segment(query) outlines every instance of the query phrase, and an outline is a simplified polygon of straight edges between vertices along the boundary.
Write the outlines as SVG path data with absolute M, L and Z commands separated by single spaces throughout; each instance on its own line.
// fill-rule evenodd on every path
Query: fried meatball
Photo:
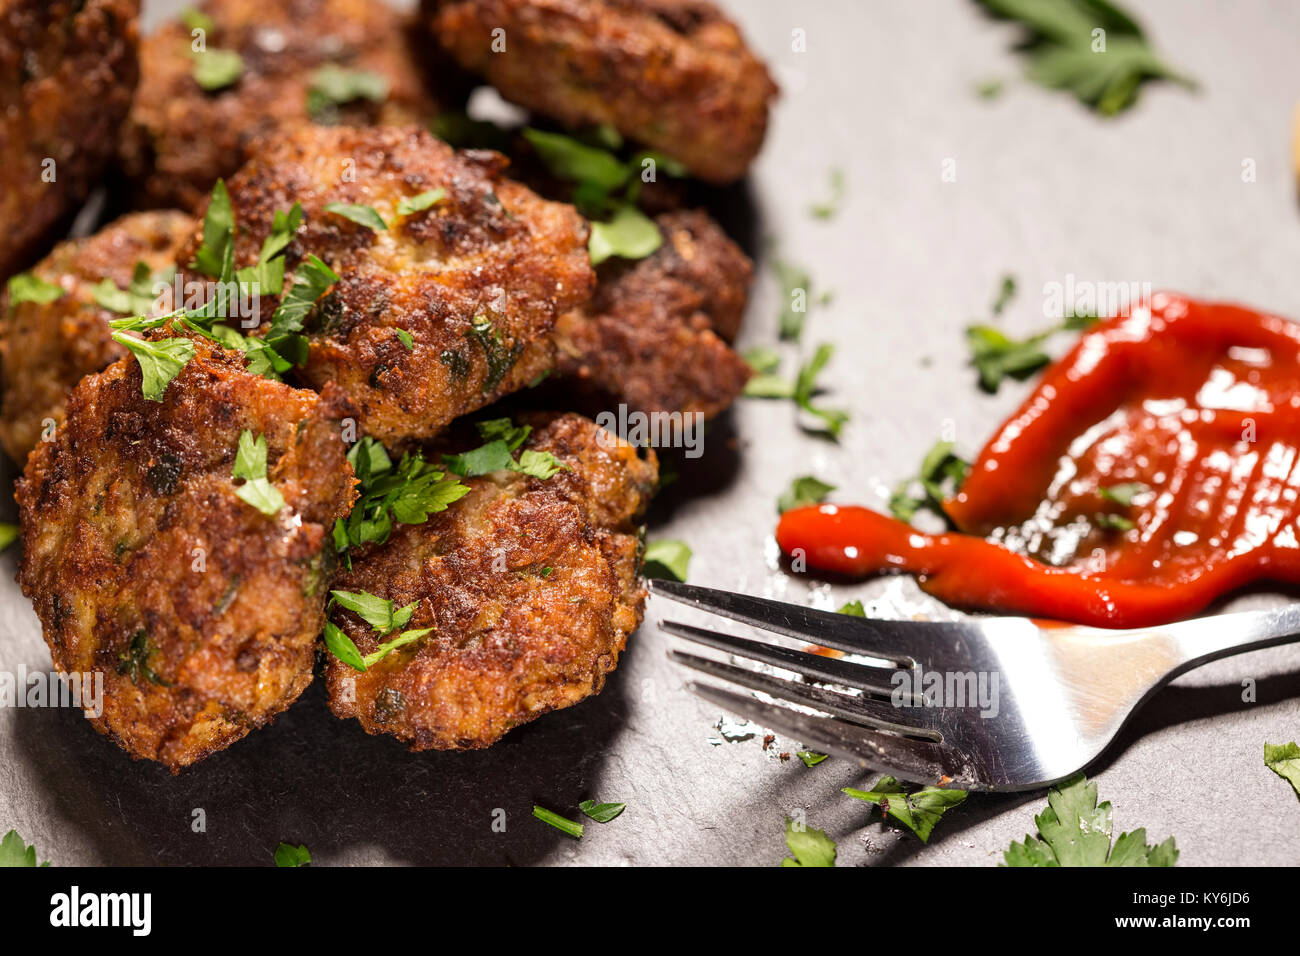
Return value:
M 609 124 L 628 137 L 681 161 L 699 179 L 724 184 L 742 178 L 763 143 L 770 103 L 778 91 L 763 63 L 750 52 L 736 26 L 712 4 L 698 0 L 425 0 L 424 11 L 434 35 L 464 68 L 484 77 L 508 99 L 571 126 Z
M 431 45 L 426 37 L 415 35 L 408 17 L 375 0 L 209 0 L 198 8 L 213 24 L 202 37 L 207 51 L 232 51 L 242 57 L 243 71 L 226 87 L 205 92 L 196 79 L 192 26 L 174 20 L 143 40 L 140 85 L 120 149 L 123 172 L 134 182 L 141 204 L 194 209 L 219 178 L 234 173 L 252 142 L 285 126 L 313 120 L 350 125 L 427 123 L 437 111 L 416 49 Z M 309 109 L 309 96 L 321 67 L 363 72 L 378 83 L 379 102 L 361 94 L 342 104 L 319 100 Z
M 665 241 L 650 257 L 635 261 L 609 260 L 599 268 L 597 289 L 589 307 L 564 314 L 556 327 L 559 372 L 571 382 L 624 402 L 640 411 L 699 412 L 712 417 L 730 406 L 749 379 L 752 369 L 726 344 L 737 335 L 747 299 L 752 263 L 707 214 L 697 210 L 664 214 L 655 218 Z
M 0 0 L 0 199 L 0 279 L 17 271 L 46 252 L 45 243 L 87 196 L 114 153 L 120 127 L 130 105 L 138 74 L 136 43 L 139 0 Z
M 92 722 L 134 757 L 160 761 L 173 772 L 227 746 L 283 711 L 312 680 L 314 645 L 323 625 L 331 525 L 348 512 L 355 494 L 338 420 L 350 410 L 335 389 L 319 395 L 245 372 L 243 356 L 200 338 L 194 340 L 196 354 L 155 403 L 143 398 L 140 367 L 130 357 L 82 380 L 68 401 L 66 420 L 54 442 L 39 444 L 17 485 L 23 548 L 18 581 L 35 606 L 55 665 L 60 671 L 103 674 L 103 710 Z M 270 516 L 236 495 L 242 482 L 231 478 L 242 431 L 265 437 L 268 478 L 285 503 Z
M 317 304 L 307 327 L 311 353 L 299 375 L 315 389 L 335 381 L 358 406 L 364 431 L 386 443 L 433 436 L 451 421 L 537 379 L 554 366 L 553 326 L 558 315 L 588 301 L 594 281 L 586 248 L 588 226 L 571 206 L 546 201 L 501 174 L 507 161 L 495 152 L 456 152 L 421 129 L 376 127 L 364 129 L 305 127 L 260 149 L 227 185 L 238 229 L 234 255 L 237 266 L 254 264 L 277 211 L 301 203 L 304 221 L 285 253 L 290 270 L 311 253 L 321 258 L 342 277 Z M 384 219 L 387 228 L 375 229 L 324 209 L 331 202 L 369 206 Z M 444 191 L 427 209 L 399 214 L 401 200 L 438 190 Z
M 531 418 L 536 427 L 525 447 L 552 453 L 569 468 L 543 480 L 505 471 L 467 480 L 471 492 L 424 524 L 398 526 L 388 542 L 364 550 L 333 587 L 389 598 L 399 607 L 420 601 L 408 625 L 410 629 L 433 628 L 431 633 L 391 653 L 361 674 L 329 654 L 325 670 L 331 709 L 341 718 L 356 717 L 368 733 L 394 735 L 415 750 L 483 748 L 514 727 L 598 692 L 641 618 L 645 594 L 637 578 L 641 550 L 634 523 L 655 486 L 658 471 L 652 451 L 642 460 L 633 447 L 578 415 Z M 357 616 L 336 605 L 331 617 L 364 654 L 373 652 L 383 638 Z
M 178 248 L 189 237 L 194 222 L 188 215 L 173 211 L 130 214 L 105 227 L 93 237 L 63 242 L 31 270 L 36 277 L 63 288 L 63 296 L 50 303 L 26 301 L 11 306 L 7 292 L 0 294 L 0 383 L 4 387 L 0 409 L 0 443 L 13 460 L 22 464 L 43 433 L 52 438 L 53 426 L 63 421 L 66 398 L 85 375 L 101 370 L 125 355 L 127 350 L 112 340 L 108 322 L 121 316 L 98 303 L 94 287 L 107 277 L 120 289 L 128 289 L 137 263 L 144 263 L 152 276 L 170 268 Z

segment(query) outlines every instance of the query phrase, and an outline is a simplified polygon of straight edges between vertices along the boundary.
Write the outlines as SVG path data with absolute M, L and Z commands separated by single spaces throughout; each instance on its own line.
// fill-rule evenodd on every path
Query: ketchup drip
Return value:
M 791 510 L 781 517 L 776 540 L 787 554 L 802 550 L 810 567 L 841 574 L 865 575 L 894 570 L 917 575 L 924 590 L 950 604 L 1114 627 L 1133 627 L 1164 623 L 1194 614 L 1222 594 L 1260 578 L 1300 583 L 1300 508 L 1300 325 L 1232 305 L 1200 303 L 1172 294 L 1157 294 L 1149 307 L 1098 325 L 1047 372 L 1034 392 L 982 450 L 961 490 L 943 506 L 961 533 L 929 534 L 867 508 L 824 505 Z M 1137 484 L 1130 504 L 1117 503 L 1102 490 Z

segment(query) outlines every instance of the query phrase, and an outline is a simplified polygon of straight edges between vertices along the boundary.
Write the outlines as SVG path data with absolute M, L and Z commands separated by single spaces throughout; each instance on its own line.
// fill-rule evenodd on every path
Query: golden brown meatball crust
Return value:
M 358 406 L 364 431 L 386 443 L 433 436 L 453 419 L 528 385 L 554 366 L 552 331 L 557 315 L 586 303 L 594 283 L 586 247 L 588 226 L 570 205 L 545 201 L 502 174 L 507 160 L 493 152 L 456 152 L 423 130 L 408 128 L 304 128 L 268 143 L 227 184 L 238 230 L 235 246 L 236 266 L 253 264 L 277 212 L 300 202 L 304 221 L 285 255 L 291 270 L 309 253 L 321 258 L 342 277 L 317 305 L 307 327 L 311 353 L 300 375 L 315 389 L 335 381 Z M 370 205 L 389 226 L 376 231 L 323 208 L 334 203 Z M 396 211 L 400 200 L 440 188 L 445 197 L 426 209 L 403 216 Z M 202 237 L 198 232 L 181 260 L 186 263 Z M 398 330 L 411 336 L 409 349 Z
M 637 579 L 641 548 L 634 524 L 655 486 L 658 471 L 652 451 L 642 460 L 634 448 L 579 415 L 527 419 L 536 428 L 525 447 L 550 452 L 570 468 L 544 481 L 507 471 L 468 480 L 470 493 L 422 525 L 400 525 L 389 541 L 359 554 L 333 587 L 391 598 L 399 606 L 420 601 L 408 627 L 435 629 L 416 643 L 398 649 L 362 674 L 327 654 L 326 676 L 331 707 L 339 718 L 356 717 L 368 733 L 394 735 L 416 750 L 485 748 L 513 727 L 597 693 L 641 618 L 645 594 Z M 378 647 L 379 636 L 355 614 L 335 606 L 332 617 L 366 655 Z
M 233 743 L 286 708 L 312 680 L 314 645 L 323 624 L 331 526 L 349 510 L 355 494 L 338 422 L 349 410 L 333 389 L 321 396 L 247 373 L 243 356 L 196 338 L 196 355 L 167 387 L 160 403 L 143 399 L 140 369 L 131 357 L 81 381 L 69 400 L 66 421 L 53 443 L 40 443 L 17 486 L 23 549 L 18 580 L 34 604 L 56 667 L 65 672 L 101 672 L 104 680 L 103 714 L 91 721 L 134 757 L 157 760 L 175 771 Z M 286 504 L 271 517 L 237 497 L 232 470 L 243 429 L 265 436 L 269 477 Z
M 67 396 L 85 375 L 101 370 L 125 355 L 127 350 L 112 340 L 108 322 L 121 316 L 97 304 L 93 288 L 106 277 L 123 290 L 129 286 L 136 263 L 144 262 L 152 275 L 170 268 L 180 245 L 188 239 L 194 224 L 190 216 L 173 210 L 126 215 L 88 238 L 63 242 L 31 270 L 34 275 L 65 290 L 62 297 L 50 303 L 23 302 L 10 306 L 7 292 L 0 293 L 0 383 L 4 388 L 0 413 L 0 443 L 13 460 L 21 464 L 41 437 L 46 421 L 62 423 Z
M 113 154 L 137 79 L 137 21 L 140 0 L 0 0 L 0 179 L 0 279 L 17 271 L 46 252 L 45 242 L 86 197 Z M 47 181 L 46 159 L 53 159 L 53 181 Z
M 209 0 L 198 7 L 214 24 L 204 37 L 206 49 L 238 52 L 245 68 L 235 83 L 217 91 L 204 91 L 195 80 L 192 29 L 180 21 L 169 22 L 142 42 L 140 85 L 121 147 L 121 164 L 144 204 L 194 209 L 219 178 L 234 173 L 252 142 L 286 125 L 311 121 L 307 101 L 316 71 L 327 64 L 374 74 L 387 81 L 388 91 L 383 103 L 361 98 L 340 106 L 328 120 L 348 125 L 427 123 L 437 112 L 416 49 L 430 44 L 426 36 L 416 36 L 408 17 L 375 0 Z
M 434 35 L 465 68 L 483 76 L 507 98 L 571 126 L 611 124 L 626 136 L 657 149 L 684 163 L 700 179 L 721 184 L 742 178 L 763 143 L 770 102 L 778 92 L 763 63 L 750 52 L 736 26 L 712 4 L 695 0 L 425 0 L 424 8 Z M 505 50 L 493 52 L 494 30 L 504 30 Z
M 702 210 L 666 213 L 655 219 L 665 240 L 654 254 L 638 261 L 610 260 L 599 268 L 597 289 L 589 307 L 565 314 L 556 325 L 558 368 L 567 379 L 643 411 L 682 411 L 714 416 L 733 404 L 752 371 L 727 343 L 738 333 L 748 295 L 753 263 Z

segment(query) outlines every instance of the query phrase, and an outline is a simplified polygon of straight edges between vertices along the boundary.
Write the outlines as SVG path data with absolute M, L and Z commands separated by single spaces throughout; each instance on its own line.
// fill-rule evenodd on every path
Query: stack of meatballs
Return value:
M 639 521 L 659 482 L 656 458 L 565 408 L 620 402 L 637 411 L 721 413 L 737 398 L 751 371 L 732 349 L 746 303 L 752 263 L 708 214 L 685 204 L 695 181 L 719 186 L 742 178 L 761 145 L 775 86 L 734 25 L 709 3 L 692 0 L 428 0 L 411 16 L 375 0 L 209 0 L 140 39 L 138 0 L 0 0 L 0 276 L 10 278 L 0 304 L 0 444 L 24 469 L 16 487 L 22 543 L 19 574 L 59 671 L 103 674 L 105 706 L 92 723 L 129 753 L 179 771 L 274 719 L 321 673 L 334 713 L 421 750 L 483 748 L 516 726 L 598 692 L 643 615 Z M 530 113 L 533 124 L 578 137 L 597 129 L 680 169 L 682 179 L 647 186 L 634 199 L 661 234 L 649 255 L 590 260 L 590 223 L 526 136 L 502 131 L 493 149 L 455 148 L 430 132 L 476 126 L 462 118 L 468 92 L 484 82 Z M 308 269 L 329 279 L 301 311 L 302 352 L 278 374 L 258 374 L 249 351 L 173 317 L 114 332 L 151 278 L 192 277 L 227 217 L 229 268 L 258 270 L 279 246 L 285 278 L 238 331 L 258 340 Z M 443 510 L 398 515 L 383 532 L 339 540 L 378 468 L 432 468 L 479 445 L 506 414 L 512 455 L 545 457 L 551 467 L 469 470 Z M 152 344 L 186 338 L 184 366 L 151 397 L 147 364 L 126 334 Z M 120 216 L 93 235 L 49 245 L 101 183 Z M 271 507 L 249 504 L 250 459 L 263 455 Z M 401 611 L 402 642 L 374 621 L 375 601 Z M 207 49 L 238 65 L 215 79 L 195 67 Z M 328 634 L 343 635 L 370 665 L 359 668 L 328 647 Z

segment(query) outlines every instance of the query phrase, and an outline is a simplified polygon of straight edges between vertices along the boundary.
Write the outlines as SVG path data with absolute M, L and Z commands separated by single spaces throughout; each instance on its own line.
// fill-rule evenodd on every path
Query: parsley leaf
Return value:
M 1021 46 L 1028 58 L 1027 76 L 1033 81 L 1050 88 L 1069 89 L 1079 101 L 1105 116 L 1112 116 L 1135 103 L 1141 83 L 1150 79 L 1167 79 L 1193 89 L 1195 83 L 1166 64 L 1150 46 L 1137 22 L 1110 0 L 978 0 L 995 15 L 1017 21 L 1025 27 L 1030 39 Z
M 335 602 L 346 609 L 354 612 L 380 634 L 385 634 L 402 627 L 409 622 L 420 602 L 418 601 L 396 610 L 393 600 L 378 597 L 365 591 L 353 592 L 332 589 L 331 594 Z
M 1178 854 L 1173 837 L 1156 846 L 1147 846 L 1145 828 L 1121 834 L 1111 846 L 1112 808 L 1109 802 L 1097 803 L 1097 784 L 1079 776 L 1052 789 L 1048 796 L 1049 806 L 1035 818 L 1039 837 L 1027 835 L 1023 843 L 1013 841 L 1005 854 L 1005 865 L 1013 867 L 1038 866 L 1126 866 L 1169 867 L 1175 864 Z
M 863 618 L 867 616 L 862 600 L 855 600 L 846 603 L 837 609 L 836 613 Z
M 996 296 L 991 306 L 991 310 L 994 315 L 1000 315 L 1015 296 L 1017 289 L 1017 282 L 1014 276 L 1009 274 L 1002 277 Z
M 1040 333 L 1021 340 L 1014 340 L 1001 331 L 989 325 L 971 325 L 966 330 L 967 341 L 972 355 L 972 362 L 978 371 L 981 388 L 995 394 L 1004 378 L 1011 377 L 1020 380 L 1027 378 L 1050 362 L 1050 357 L 1040 346 L 1052 333 Z
M 1264 759 L 1267 766 L 1281 777 L 1290 782 L 1300 798 L 1300 745 L 1294 742 L 1280 745 L 1271 745 L 1265 742 L 1264 751 Z
M 232 475 L 233 479 L 243 479 L 244 483 L 235 490 L 237 496 L 264 514 L 274 516 L 283 508 L 285 503 L 282 495 L 267 478 L 267 446 L 265 435 L 259 435 L 254 439 L 252 432 L 245 428 L 241 433 Z
M 824 220 L 829 220 L 837 214 L 843 202 L 845 191 L 845 176 L 843 170 L 837 167 L 831 169 L 829 173 L 830 196 L 826 201 L 813 204 L 809 209 L 813 217 Z
M 892 514 L 901 521 L 911 522 L 920 510 L 929 510 L 948 521 L 942 506 L 943 500 L 959 490 L 969 471 L 971 464 L 955 455 L 953 442 L 941 441 L 934 444 L 923 459 L 919 475 L 901 482 L 895 489 L 889 501 L 889 508 Z M 919 484 L 921 491 L 919 495 L 912 490 Z
M 353 641 L 343 631 L 330 621 L 326 621 L 323 630 L 323 638 L 327 649 L 337 658 L 345 664 L 360 672 L 366 671 L 367 667 L 362 656 Z
M 10 829 L 0 841 L 0 868 L 15 867 L 19 868 L 30 867 L 37 867 L 35 846 L 26 844 L 16 830 Z M 40 863 L 40 867 L 49 867 L 50 863 L 47 861 Z
M 787 817 L 785 831 L 785 842 L 794 858 L 787 857 L 782 860 L 782 867 L 834 867 L 837 849 L 835 842 L 822 830 L 796 825 L 792 819 Z
M 772 264 L 783 293 L 782 308 L 779 318 L 779 335 L 782 340 L 797 340 L 801 337 L 812 285 L 811 277 L 805 268 L 778 259 Z
M 508 417 L 478 422 L 476 428 L 487 443 L 479 447 L 459 454 L 445 454 L 442 460 L 448 471 L 463 477 L 475 477 L 502 470 L 509 470 L 545 480 L 568 468 L 551 453 L 529 449 L 521 452 L 517 461 L 512 454 L 526 439 L 532 430 L 530 426 L 515 427 Z
M 909 793 L 904 792 L 896 778 L 887 775 L 880 778 L 869 792 L 845 787 L 842 792 L 852 797 L 879 806 L 884 814 L 888 814 L 911 830 L 925 843 L 943 814 L 949 809 L 963 802 L 967 796 L 967 792 L 962 790 L 928 787 Z
M 164 390 L 194 356 L 195 350 L 193 343 L 187 338 L 167 338 L 156 340 L 145 340 L 118 331 L 111 334 L 112 339 L 127 348 L 136 358 L 142 373 L 142 391 L 144 398 L 150 401 L 161 402 Z
M 828 484 L 813 476 L 802 476 L 793 480 L 790 487 L 778 498 L 778 511 L 782 513 L 795 508 L 815 504 L 822 502 L 829 493 L 835 490 L 835 486 Z
M 274 853 L 274 859 L 277 867 L 286 868 L 295 868 L 304 866 L 311 863 L 311 853 L 305 845 L 294 846 L 281 841 Z
M 243 58 L 238 52 L 229 50 L 212 49 L 195 53 L 193 76 L 198 85 L 206 92 L 213 92 L 233 85 L 240 77 L 244 70 Z
M 795 381 L 791 382 L 772 372 L 766 372 L 753 376 L 742 391 L 746 397 L 768 399 L 790 399 L 801 409 L 821 420 L 825 426 L 824 434 L 837 441 L 850 415 L 842 410 L 821 408 L 812 403 L 818 389 L 815 380 L 835 352 L 831 344 L 821 344 L 811 359 L 800 368 Z M 775 368 L 768 353 L 762 352 L 757 356 L 767 367 Z
M 559 178 L 590 185 L 608 193 L 621 188 L 628 182 L 631 172 L 628 166 L 609 151 L 587 145 L 570 136 L 526 127 L 521 133 L 551 173 Z
M 367 543 L 381 543 L 387 540 L 394 521 L 407 524 L 422 524 L 430 514 L 442 511 L 469 491 L 467 487 L 429 463 L 418 453 L 406 453 L 396 466 L 381 444 L 366 435 L 350 449 L 347 456 L 360 483 L 359 497 L 347 519 L 338 519 L 333 534 L 336 550 L 342 552 Z
M 382 75 L 367 71 L 347 69 L 334 64 L 326 64 L 314 72 L 307 96 L 307 111 L 313 121 L 325 125 L 332 125 L 338 122 L 338 106 L 363 99 L 378 103 L 386 101 L 389 91 L 389 80 Z
M 416 212 L 422 211 L 431 207 L 444 199 L 447 191 L 442 187 L 429 190 L 412 197 L 403 198 L 397 205 L 397 213 L 401 216 L 408 216 Z
M 614 256 L 629 259 L 642 259 L 654 253 L 662 244 L 663 238 L 658 226 L 634 205 L 630 203 L 620 203 L 609 221 L 591 221 L 591 232 L 588 247 L 591 264 L 595 266 Z
M 1095 515 L 1093 522 L 1099 529 L 1125 531 L 1131 530 L 1136 526 L 1134 521 L 1126 517 L 1111 513 L 1102 512 Z
M 290 289 L 274 312 L 267 340 L 270 344 L 280 342 L 302 330 L 307 316 L 320 298 L 334 282 L 338 282 L 341 277 L 315 255 L 311 254 L 296 268 Z
M 829 758 L 827 754 L 805 750 L 800 750 L 795 753 L 807 768 L 811 768 Z
M 1099 488 L 1099 493 L 1102 498 L 1125 507 L 1131 507 L 1135 497 L 1150 490 L 1148 486 L 1140 482 L 1131 482 Z
M 190 6 L 183 9 L 178 15 L 180 20 L 192 31 L 201 30 L 207 33 L 216 29 L 215 24 L 209 16 L 194 7 Z
M 608 823 L 620 815 L 626 807 L 626 803 L 597 803 L 591 800 L 586 800 L 579 803 L 579 808 L 583 814 L 599 823 Z
M 154 284 L 159 281 L 169 281 L 175 273 L 174 267 L 153 275 L 146 262 L 136 262 L 128 289 L 122 290 L 109 278 L 102 279 L 91 291 L 97 304 L 109 311 L 124 315 L 149 315 L 155 306 Z
M 118 665 L 116 671 L 119 675 L 125 675 L 133 684 L 137 684 L 142 676 L 153 684 L 166 687 L 171 685 L 149 666 L 148 661 L 156 649 L 150 645 L 147 633 L 144 629 L 139 629 L 133 635 L 128 647 L 118 655 Z
M 7 280 L 7 288 L 11 307 L 23 302 L 32 302 L 43 305 L 51 303 L 62 297 L 64 292 L 61 286 L 45 281 L 31 272 L 14 275 Z
M 0 523 L 0 551 L 3 551 L 10 547 L 18 538 L 20 534 L 20 529 L 18 525 L 10 523 Z
M 648 578 L 658 578 L 668 580 L 686 581 L 691 557 L 693 553 L 691 548 L 683 541 L 671 539 L 661 539 L 647 544 L 644 553 L 642 575 Z
M 534 804 L 533 813 L 534 817 L 545 822 L 568 835 L 580 839 L 585 831 L 583 825 L 559 815 L 550 810 Z
M 203 240 L 190 266 L 210 277 L 217 278 L 222 276 L 224 265 L 230 253 L 233 240 L 233 212 L 227 188 L 223 180 L 219 179 L 213 189 L 204 220 Z
M 353 222 L 376 231 L 383 231 L 387 230 L 387 225 L 378 212 L 371 206 L 360 204 L 349 204 L 334 202 L 325 205 L 324 210 L 341 216 Z

